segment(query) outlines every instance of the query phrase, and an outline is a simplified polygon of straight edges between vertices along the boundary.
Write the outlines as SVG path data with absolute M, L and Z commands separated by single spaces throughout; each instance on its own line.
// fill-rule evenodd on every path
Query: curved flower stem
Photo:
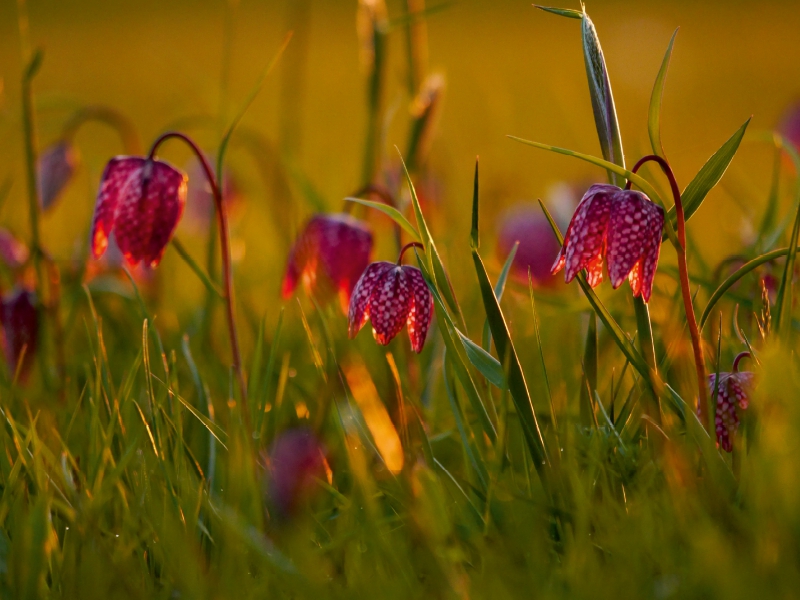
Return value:
M 655 155 L 649 155 L 640 159 L 633 168 L 631 172 L 636 173 L 641 166 L 650 160 L 659 164 L 669 181 L 675 204 L 676 210 L 679 248 L 677 250 L 681 288 L 686 315 L 691 337 L 698 383 L 698 394 L 697 413 L 706 430 L 709 426 L 706 385 L 706 375 L 700 334 L 692 302 L 686 255 L 685 217 L 681 199 L 681 194 L 673 172 L 668 162 L 662 157 Z M 628 181 L 625 189 L 630 189 L 632 182 Z
M 62 134 L 62 138 L 68 141 L 72 140 L 81 126 L 88 122 L 97 122 L 107 125 L 118 133 L 125 151 L 133 155 L 141 154 L 141 143 L 135 128 L 129 119 L 113 108 L 98 105 L 83 107 L 77 110 L 65 124 Z
M 413 247 L 419 248 L 424 251 L 424 245 L 418 242 L 411 242 L 402 247 L 400 251 L 399 256 L 397 261 L 397 265 L 400 266 L 402 263 L 402 258 L 405 252 L 409 249 Z
M 223 272 L 224 296 L 227 312 L 227 321 L 231 346 L 232 358 L 232 365 L 237 377 L 241 395 L 242 413 L 246 428 L 250 432 L 249 408 L 247 402 L 247 390 L 242 367 L 235 321 L 233 302 L 233 284 L 226 210 L 223 202 L 221 190 L 215 177 L 212 169 L 202 152 L 192 139 L 180 132 L 168 132 L 163 134 L 153 143 L 148 158 L 153 159 L 158 148 L 166 139 L 175 138 L 180 139 L 192 149 L 201 165 L 211 188 L 215 203 L 219 230 L 221 256 Z
M 732 372 L 737 373 L 740 361 L 745 358 L 751 358 L 751 352 L 745 351 L 738 354 L 733 361 Z

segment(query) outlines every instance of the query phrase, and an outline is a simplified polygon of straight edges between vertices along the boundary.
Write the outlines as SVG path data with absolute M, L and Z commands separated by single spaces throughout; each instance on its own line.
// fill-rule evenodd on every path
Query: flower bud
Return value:
M 42 209 L 48 211 L 56 202 L 73 176 L 79 161 L 79 155 L 77 149 L 68 140 L 61 140 L 43 151 L 39 157 L 37 171 L 40 202 Z

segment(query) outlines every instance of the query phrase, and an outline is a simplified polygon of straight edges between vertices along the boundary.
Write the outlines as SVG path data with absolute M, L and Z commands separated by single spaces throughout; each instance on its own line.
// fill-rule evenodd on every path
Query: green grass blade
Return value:
M 410 235 L 413 241 L 420 241 L 420 237 L 417 231 L 413 226 L 402 214 L 399 210 L 394 207 L 384 203 L 365 200 L 353 197 L 346 197 L 345 201 L 353 202 L 381 211 L 389 217 L 404 230 Z
M 461 332 L 456 330 L 457 335 L 459 335 L 467 356 L 473 366 L 493 385 L 499 389 L 505 389 L 506 385 L 504 372 L 501 363 L 480 346 L 476 344 Z
M 737 151 L 751 119 L 750 117 L 712 156 L 703 166 L 695 177 L 684 190 L 681 196 L 686 220 L 690 218 L 700 207 L 706 196 L 716 185 L 722 177 L 730 164 Z M 674 226 L 677 222 L 674 206 L 668 212 L 668 217 Z
M 188 251 L 182 243 L 177 237 L 173 237 L 171 243 L 178 254 L 211 293 L 216 295 L 219 299 L 224 299 L 224 295 L 220 289 L 208 276 L 200 266 L 191 256 Z
M 521 366 L 503 314 L 477 249 L 472 252 L 484 306 L 498 353 L 502 357 L 508 357 L 508 387 L 521 421 L 525 438 L 534 461 L 534 465 L 540 475 L 543 485 L 547 490 L 549 479 L 550 461 Z
M 789 254 L 789 248 L 782 248 L 762 255 L 746 263 L 729 276 L 713 293 L 708 302 L 701 316 L 699 323 L 699 327 L 701 331 L 708 319 L 712 310 L 716 304 L 725 294 L 729 289 L 746 275 L 763 264 L 772 261 Z
M 598 361 L 598 351 L 597 320 L 596 313 L 592 312 L 589 316 L 589 320 L 586 339 L 584 348 L 583 365 L 584 372 L 588 386 L 581 386 L 579 398 L 580 404 L 580 419 L 582 427 L 590 427 L 593 419 L 593 414 L 590 393 L 596 393 L 597 387 Z
M 571 9 L 566 9 L 554 7 L 548 7 L 534 4 L 533 6 L 537 9 L 550 13 L 569 18 L 581 20 L 583 17 L 583 12 Z
M 495 294 L 499 303 L 502 299 L 509 274 L 519 247 L 519 241 L 517 241 L 512 248 L 502 268 L 495 287 Z M 483 348 L 488 352 L 490 351 L 491 341 L 491 333 L 488 320 L 485 320 L 483 329 L 482 344 Z
M 620 130 L 607 68 L 597 32 L 592 21 L 584 9 L 582 17 L 582 42 L 585 66 L 596 129 L 604 158 L 610 162 L 625 167 L 625 163 Z M 621 188 L 624 182 L 621 175 L 614 170 L 609 170 L 609 181 Z
M 653 153 L 664 158 L 666 158 L 661 137 L 660 119 L 664 88 L 665 83 L 675 40 L 679 30 L 679 28 L 673 33 L 655 81 L 651 95 L 648 113 L 648 132 Z

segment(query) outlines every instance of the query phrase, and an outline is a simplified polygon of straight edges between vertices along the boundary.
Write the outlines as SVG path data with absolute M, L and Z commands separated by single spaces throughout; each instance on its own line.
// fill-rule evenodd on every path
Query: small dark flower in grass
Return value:
M 417 353 L 422 352 L 432 316 L 433 308 L 433 299 L 420 270 L 414 267 L 400 265 L 404 251 L 417 243 L 412 243 L 404 247 L 396 264 L 388 262 L 375 262 L 369 265 L 357 283 L 351 298 L 349 312 L 349 336 L 354 338 L 367 321 L 371 321 L 374 339 L 381 345 L 386 345 L 407 325 L 412 348 Z
M 311 492 L 317 485 L 314 478 L 331 481 L 330 473 L 323 446 L 316 438 L 312 432 L 305 429 L 290 429 L 279 434 L 265 460 L 267 473 L 267 496 L 277 515 L 283 517 L 289 516 L 295 512 L 303 499 L 308 497 Z
M 664 211 L 644 194 L 633 190 L 623 190 L 615 186 L 606 184 L 596 184 L 591 186 L 582 199 L 569 225 L 563 245 L 551 270 L 553 274 L 565 269 L 565 281 L 570 282 L 583 268 L 587 269 L 587 281 L 591 287 L 596 287 L 603 280 L 603 258 L 608 260 L 608 272 L 613 289 L 618 288 L 627 277 L 635 297 L 642 296 L 645 302 L 649 301 L 660 251 L 661 239 L 664 223 Z
M 13 292 L 2 298 L 0 305 L 0 323 L 2 323 L 3 347 L 7 363 L 13 375 L 19 366 L 19 378 L 24 380 L 29 370 L 36 352 L 38 337 L 38 320 L 34 293 L 24 288 L 16 288 Z
M 46 211 L 54 205 L 73 176 L 79 161 L 77 149 L 68 140 L 61 140 L 43 151 L 39 157 L 37 173 L 41 207 Z
M 282 287 L 283 298 L 289 298 L 300 281 L 311 295 L 323 298 L 332 293 L 338 293 L 343 310 L 347 309 L 354 286 L 369 263 L 373 242 L 372 235 L 364 222 L 344 213 L 335 214 L 319 214 L 312 217 L 298 237 L 290 251 Z
M 716 373 L 709 375 L 708 379 L 710 393 L 713 394 L 716 387 L 717 393 L 715 416 L 715 429 L 718 445 L 728 452 L 732 452 L 732 440 L 738 428 L 740 421 L 737 411 L 737 407 L 741 410 L 747 409 L 749 405 L 748 394 L 753 384 L 754 376 L 753 372 L 738 371 L 738 363 L 743 358 L 750 355 L 746 352 L 737 356 L 733 363 L 733 372 L 719 372 L 719 384 L 717 383 Z
M 95 208 L 91 239 L 92 254 L 98 259 L 107 249 L 109 236 L 113 228 L 121 252 L 130 266 L 141 262 L 150 267 L 157 266 L 183 212 L 186 197 L 187 181 L 186 175 L 161 160 L 122 156 L 114 158 L 108 163 L 103 174 Z

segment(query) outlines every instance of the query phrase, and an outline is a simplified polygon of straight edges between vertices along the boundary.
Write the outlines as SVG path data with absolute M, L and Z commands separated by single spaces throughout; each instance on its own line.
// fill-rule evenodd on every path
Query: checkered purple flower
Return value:
M 433 307 L 432 296 L 419 269 L 388 262 L 374 262 L 368 266 L 356 285 L 351 298 L 349 310 L 349 336 L 354 338 L 367 321 L 371 321 L 374 339 L 381 345 L 386 345 L 407 325 L 412 348 L 417 354 L 422 351 L 432 317 Z
M 752 387 L 754 376 L 753 372 L 739 371 L 719 373 L 719 383 L 717 387 L 716 373 L 709 375 L 708 380 L 709 390 L 712 395 L 717 388 L 717 394 L 715 416 L 715 430 L 717 441 L 720 447 L 728 452 L 732 452 L 732 441 L 740 422 L 737 409 L 743 410 L 747 409 L 749 404 L 748 395 L 749 391 Z
M 34 293 L 24 288 L 19 287 L 0 300 L 0 322 L 2 326 L 2 343 L 5 356 L 10 372 L 14 374 L 19 366 L 20 379 L 24 381 L 31 367 L 36 351 L 38 340 L 38 318 Z
M 569 282 L 583 269 L 587 269 L 587 281 L 592 288 L 596 287 L 603 280 L 603 258 L 608 260 L 608 273 L 613 289 L 618 288 L 627 277 L 635 297 L 642 296 L 645 302 L 649 301 L 660 251 L 661 239 L 664 223 L 664 211 L 644 194 L 633 190 L 623 190 L 615 186 L 606 184 L 596 184 L 591 186 L 582 199 L 569 225 L 563 245 L 551 270 L 553 274 L 565 269 L 565 281 Z
M 125 260 L 132 266 L 141 262 L 150 267 L 157 266 L 184 210 L 187 186 L 187 176 L 163 161 L 133 156 L 123 156 L 110 159 L 103 174 L 95 208 L 91 237 L 92 255 L 97 259 L 105 252 L 112 229 Z

